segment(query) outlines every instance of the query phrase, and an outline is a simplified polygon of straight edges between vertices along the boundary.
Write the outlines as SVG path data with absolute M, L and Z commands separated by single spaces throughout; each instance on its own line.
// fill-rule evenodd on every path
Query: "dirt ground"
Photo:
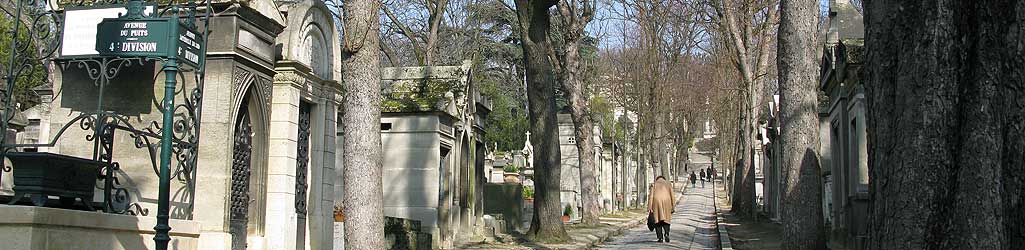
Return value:
M 725 218 L 728 232 L 734 249 L 741 250 L 762 250 L 769 249 L 771 250 L 780 249 L 781 235 L 782 226 L 774 223 L 764 217 L 760 217 L 755 220 L 744 220 L 732 215 L 729 211 L 730 205 L 726 198 L 725 192 L 719 184 L 716 194 L 716 201 Z

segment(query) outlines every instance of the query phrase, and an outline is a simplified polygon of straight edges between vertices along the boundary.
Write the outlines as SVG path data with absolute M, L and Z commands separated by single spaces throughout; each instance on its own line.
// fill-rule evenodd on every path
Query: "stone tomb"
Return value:
M 425 231 L 431 233 L 434 247 L 450 248 L 476 234 L 483 225 L 482 186 L 486 181 L 482 121 L 490 109 L 489 100 L 477 94 L 470 77 L 470 63 L 466 62 L 460 66 L 384 68 L 382 72 L 382 83 L 385 89 L 381 123 L 383 152 L 384 204 L 384 211 L 386 216 L 420 221 Z
M 302 1 L 291 3 L 277 3 L 267 0 L 249 1 L 214 1 L 208 45 L 197 168 L 194 173 L 185 172 L 171 181 L 171 245 L 173 249 L 331 249 L 334 178 L 323 178 L 335 175 L 335 128 L 341 90 L 338 57 L 337 30 L 323 1 Z M 0 237 L 14 249 L 151 249 L 156 210 L 158 179 L 147 147 L 139 148 L 126 132 L 114 136 L 112 159 L 120 165 L 118 176 L 137 216 L 48 208 L 0 205 Z M 120 76 L 111 82 L 105 93 L 104 108 L 127 116 L 130 126 L 143 128 L 160 119 L 159 102 L 163 94 L 163 76 L 152 62 L 122 69 Z M 53 137 L 59 129 L 81 113 L 95 110 L 97 91 L 93 81 L 78 67 L 70 65 L 54 71 L 53 91 L 54 97 L 48 119 L 39 135 Z M 91 158 L 92 142 L 83 139 L 90 131 L 69 129 L 49 152 Z M 178 91 L 187 93 L 197 86 L 190 73 L 178 79 Z M 185 94 L 178 94 L 176 103 L 183 103 Z

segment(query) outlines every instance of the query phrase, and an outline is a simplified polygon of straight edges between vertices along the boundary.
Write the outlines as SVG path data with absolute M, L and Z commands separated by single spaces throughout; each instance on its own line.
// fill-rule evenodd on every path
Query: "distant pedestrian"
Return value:
M 651 193 L 648 198 L 649 213 L 657 223 L 655 225 L 655 230 L 658 238 L 658 242 L 670 242 L 669 233 L 672 214 L 675 212 L 675 207 L 676 201 L 672 189 L 672 185 L 662 176 L 657 176 L 651 190 Z
M 690 179 L 691 184 L 692 182 L 692 187 L 696 187 L 696 181 L 697 177 L 693 171 L 692 170 L 689 177 Z
M 700 178 L 702 185 L 703 189 L 705 184 L 706 178 L 706 174 L 704 169 L 701 169 L 700 172 Z

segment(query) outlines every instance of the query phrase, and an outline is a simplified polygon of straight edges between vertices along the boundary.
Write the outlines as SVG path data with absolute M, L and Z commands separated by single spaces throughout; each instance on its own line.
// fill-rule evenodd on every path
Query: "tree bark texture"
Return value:
M 620 159 L 622 159 L 619 164 L 620 171 L 619 178 L 619 194 L 621 194 L 621 198 L 623 199 L 620 203 L 619 208 L 622 210 L 626 210 L 627 207 L 629 207 L 629 193 L 626 193 L 629 191 L 626 187 L 629 180 L 626 176 L 629 176 L 630 160 L 632 156 L 629 154 L 630 150 L 629 139 L 627 136 L 624 136 L 623 147 L 623 153 Z
M 731 42 L 729 44 L 736 57 L 736 67 L 743 81 L 745 101 L 742 128 L 743 148 L 739 150 L 741 162 L 735 169 L 735 177 L 734 190 L 735 197 L 732 197 L 731 210 L 741 216 L 753 216 L 755 203 L 753 146 L 756 146 L 757 121 L 762 89 L 761 77 L 768 71 L 770 35 L 771 25 L 777 18 L 777 2 L 773 0 L 764 2 L 744 1 L 737 6 L 732 0 L 719 0 L 712 4 L 718 15 L 719 27 Z M 758 25 L 767 27 L 762 27 L 759 32 L 755 32 L 755 24 L 751 23 L 755 16 L 764 9 L 766 14 L 764 21 Z
M 636 170 L 636 176 L 637 202 L 639 207 L 646 204 L 647 200 L 647 171 L 650 167 L 648 160 L 650 159 L 647 153 L 639 152 L 643 148 L 648 148 L 646 147 L 638 146 L 638 167 L 634 170 Z
M 350 0 L 343 3 L 345 32 L 342 55 L 343 79 L 345 90 L 342 123 L 344 127 L 343 143 L 344 189 L 345 233 L 346 247 L 353 249 L 372 249 L 376 250 L 385 249 L 382 177 L 382 148 L 380 132 L 380 109 L 381 105 L 379 41 L 378 36 L 379 25 L 378 10 L 380 3 L 375 0 Z
M 816 250 L 825 248 L 825 235 L 823 226 L 821 176 L 817 149 L 819 141 L 818 130 L 818 60 L 816 49 L 819 45 L 816 38 L 818 19 L 818 0 L 781 0 L 780 21 L 778 35 L 778 65 L 781 96 L 780 112 L 782 129 L 782 164 L 785 189 L 782 208 L 783 238 L 781 249 L 799 249 Z
M 585 87 L 581 78 L 580 46 L 584 35 L 584 28 L 590 20 L 591 7 L 589 0 L 584 0 L 578 6 L 574 0 L 563 0 L 558 3 L 559 16 L 565 28 L 562 32 L 564 40 L 563 56 L 561 62 L 562 66 L 558 78 L 570 101 L 571 116 L 574 124 L 574 134 L 576 138 L 576 146 L 578 150 L 579 180 L 582 207 L 581 218 L 583 224 L 591 225 L 599 223 L 600 209 L 600 201 L 595 178 L 595 155 L 593 133 L 594 127 L 587 99 L 584 92 Z
M 660 170 L 658 175 L 668 178 L 671 177 L 670 167 L 670 163 L 668 157 L 668 140 L 665 135 L 665 127 L 668 121 L 661 121 L 663 122 L 658 122 L 655 129 L 657 138 L 656 142 L 657 148 L 657 154 L 656 158 L 659 162 L 658 166 Z
M 555 92 L 556 82 L 553 62 L 548 53 L 552 46 L 547 38 L 550 28 L 549 10 L 557 2 L 548 0 L 515 0 L 515 6 L 519 21 L 526 70 L 529 117 L 531 124 L 531 133 L 539 136 L 530 138 L 535 150 L 533 156 L 535 165 L 535 210 L 528 235 L 536 241 L 549 242 L 561 242 L 569 239 L 562 222 L 561 192 L 561 156 L 556 113 Z
M 577 74 L 580 65 L 579 60 L 578 43 L 567 45 L 565 53 L 562 80 L 563 86 L 570 98 L 571 114 L 574 124 L 574 129 L 576 140 L 576 146 L 578 150 L 579 177 L 582 207 L 582 224 L 599 224 L 599 196 L 596 189 L 595 176 L 595 171 L 593 130 L 594 126 L 590 114 L 588 104 L 583 92 L 583 87 Z
M 737 151 L 740 155 L 734 170 L 734 195 L 732 198 L 731 211 L 743 217 L 753 217 L 755 213 L 754 209 L 755 195 L 753 156 L 754 153 L 752 149 L 754 136 L 752 136 L 753 130 L 751 126 L 752 112 L 752 108 L 746 108 L 742 125 L 744 127 L 740 132 L 740 150 Z M 751 98 L 748 102 L 753 101 Z M 744 106 L 750 107 L 748 104 Z
M 1025 64 L 1025 1 L 957 1 L 941 2 L 913 0 L 909 1 L 866 1 L 866 60 L 865 82 L 867 102 L 871 213 L 868 249 L 1021 249 L 1025 244 L 1025 151 Z

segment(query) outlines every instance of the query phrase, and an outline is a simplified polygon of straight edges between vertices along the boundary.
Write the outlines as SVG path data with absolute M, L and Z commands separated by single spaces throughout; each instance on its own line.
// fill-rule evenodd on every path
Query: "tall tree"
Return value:
M 1025 71 L 1025 1 L 1001 0 L 940 2 L 920 0 L 903 1 L 865 1 L 866 44 L 865 93 L 867 104 L 871 210 L 868 249 L 1021 249 L 1025 244 L 1025 191 Z
M 780 115 L 782 122 L 782 164 L 785 192 L 782 209 L 783 239 L 781 249 L 805 249 L 812 250 L 825 248 L 825 235 L 823 225 L 820 173 L 817 148 L 819 140 L 818 133 L 818 67 L 817 52 L 818 0 L 781 0 L 778 39 L 778 66 L 781 95 Z
M 343 2 L 343 14 L 344 31 L 342 42 L 343 81 L 345 90 L 342 121 L 343 129 L 344 201 L 347 218 L 345 222 L 345 247 L 355 249 L 385 249 L 382 177 L 382 148 L 380 132 L 380 110 L 382 98 L 380 91 L 380 65 L 378 31 L 380 26 L 378 15 L 380 4 L 379 0 L 349 0 Z
M 569 101 L 569 105 L 574 126 L 574 134 L 576 138 L 576 146 L 578 150 L 579 177 L 582 207 L 582 224 L 599 224 L 600 205 L 595 178 L 594 148 L 593 131 L 594 126 L 582 76 L 583 70 L 580 53 L 582 43 L 586 36 L 585 26 L 594 18 L 595 0 L 559 0 L 557 5 L 559 14 L 557 19 L 560 23 L 562 39 L 561 48 L 561 55 L 557 56 L 559 63 L 557 68 L 558 78 Z
M 562 212 L 560 195 L 561 157 L 556 116 L 554 63 L 549 55 L 552 46 L 548 39 L 551 24 L 549 9 L 556 4 L 556 0 L 514 0 L 520 28 L 526 73 L 529 117 L 532 134 L 539 135 L 531 139 L 534 146 L 535 179 L 535 209 L 528 236 L 540 242 L 561 242 L 569 239 L 561 220 Z
M 442 28 L 444 17 L 448 8 L 449 0 L 425 0 L 417 1 L 412 4 L 422 5 L 423 10 L 426 10 L 426 20 L 418 21 L 416 25 L 424 28 L 421 30 L 415 30 L 407 24 L 407 20 L 403 20 L 399 15 L 392 10 L 394 7 L 386 5 L 381 8 L 383 12 L 390 22 L 409 42 L 411 46 L 418 64 L 427 66 L 434 65 L 438 51 L 439 33 Z M 395 56 L 388 55 L 389 59 Z
M 763 77 L 768 74 L 769 66 L 769 49 L 771 42 L 771 31 L 777 21 L 777 8 L 778 2 L 774 0 L 717 0 L 711 2 L 716 14 L 714 18 L 718 31 L 728 40 L 729 50 L 734 53 L 733 58 L 743 84 L 742 92 L 744 96 L 742 124 L 741 148 L 738 152 L 742 161 L 734 171 L 734 194 L 731 209 L 742 216 L 754 216 L 754 184 L 753 149 L 756 139 L 759 113 L 763 88 Z

